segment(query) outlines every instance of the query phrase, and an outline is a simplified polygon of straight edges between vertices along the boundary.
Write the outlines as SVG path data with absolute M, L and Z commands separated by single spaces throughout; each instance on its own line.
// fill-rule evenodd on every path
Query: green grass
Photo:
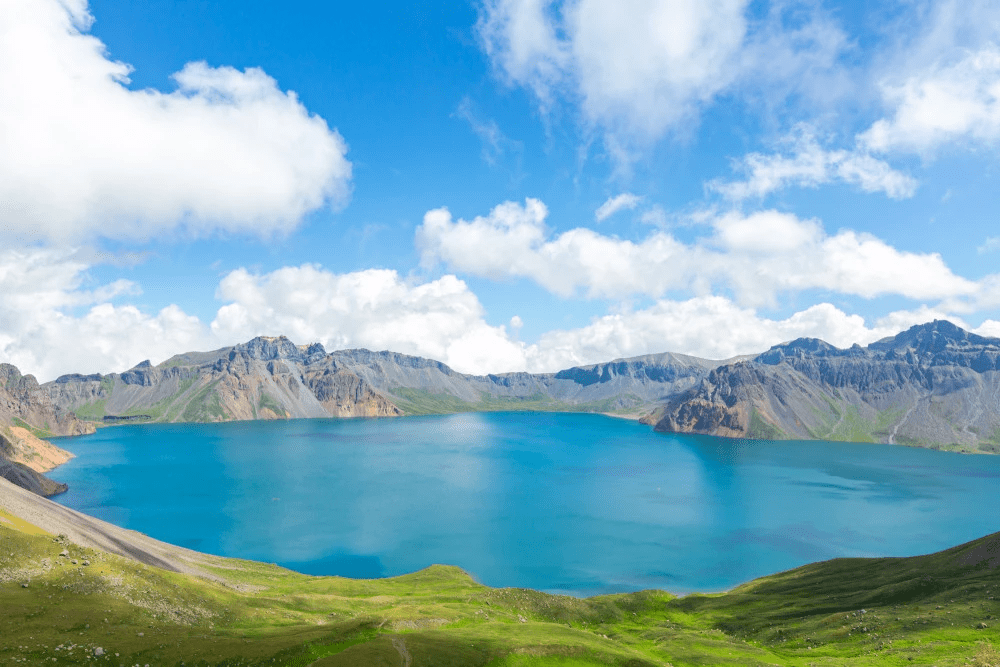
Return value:
M 103 398 L 96 401 L 80 405 L 73 409 L 78 418 L 87 421 L 101 421 L 107 413 L 106 410 L 107 399 Z
M 188 422 L 204 422 L 225 419 L 227 415 L 221 404 L 219 397 L 215 392 L 215 388 L 220 380 L 215 380 L 198 391 L 188 402 L 181 415 L 182 420 Z
M 552 400 L 539 393 L 525 397 L 496 396 L 482 391 L 478 401 L 467 401 L 450 394 L 436 393 L 410 388 L 398 388 L 391 391 L 394 404 L 409 415 L 447 414 L 465 412 L 514 411 L 590 412 L 628 414 L 646 409 L 652 410 L 654 406 L 648 405 L 638 396 L 629 394 L 610 399 L 581 403 L 570 403 Z
M 404 650 L 414 665 L 513 667 L 554 666 L 750 665 L 839 666 L 885 665 L 996 666 L 1000 661 L 995 645 L 1000 641 L 1000 534 L 933 555 L 898 559 L 837 559 L 762 578 L 723 594 L 676 596 L 658 590 L 578 599 L 525 589 L 484 587 L 456 567 L 434 566 L 409 575 L 372 581 L 308 576 L 263 563 L 209 557 L 208 570 L 226 579 L 225 583 L 160 570 L 46 535 L 25 522 L 0 512 L 0 665 L 78 664 L 141 665 L 402 665 Z M 106 660 L 90 657 L 98 645 L 110 654 Z
M 26 429 L 36 437 L 44 439 L 53 437 L 55 435 L 47 428 L 49 424 L 45 424 L 45 428 L 39 428 L 30 424 L 18 417 L 13 417 L 11 421 L 12 425 L 15 426 Z
M 826 401 L 832 413 L 824 416 L 819 410 L 813 410 L 822 421 L 822 426 L 815 429 L 807 429 L 811 437 L 819 440 L 874 443 L 885 441 L 894 426 L 905 412 L 900 409 L 893 409 L 877 411 L 874 421 L 861 416 L 858 407 L 850 404 L 840 405 L 827 397 Z M 840 399 L 838 391 L 836 398 Z
M 164 421 L 172 409 L 176 412 L 175 404 L 178 400 L 195 382 L 195 377 L 182 379 L 179 384 L 178 390 L 171 395 L 162 399 L 151 405 L 146 407 L 136 407 L 128 410 L 121 413 L 122 416 L 128 416 L 144 414 L 149 414 L 153 421 Z
M 787 435 L 782 429 L 763 420 L 756 409 L 752 409 L 750 417 L 750 426 L 748 430 L 748 437 L 752 439 L 773 440 L 787 439 Z
M 285 411 L 275 399 L 265 392 L 262 392 L 258 401 L 257 410 L 268 409 L 272 411 L 276 416 L 283 417 L 287 414 Z

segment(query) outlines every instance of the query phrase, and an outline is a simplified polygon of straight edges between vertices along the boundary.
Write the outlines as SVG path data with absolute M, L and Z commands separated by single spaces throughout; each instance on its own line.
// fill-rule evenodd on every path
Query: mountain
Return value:
M 286 418 L 388 416 L 481 410 L 524 409 L 588 411 L 642 416 L 675 394 L 693 386 L 721 363 L 683 355 L 659 354 L 573 368 L 550 374 L 510 373 L 480 376 L 458 373 L 441 362 L 392 352 L 344 350 L 327 353 L 321 344 L 297 345 L 283 337 L 257 337 L 246 343 L 209 352 L 179 354 L 154 367 L 147 361 L 121 374 L 65 375 L 42 386 L 52 404 L 92 421 L 217 421 Z
M 659 431 L 709 434 L 729 437 L 846 440 L 907 444 L 968 451 L 1000 452 L 1000 339 L 978 336 L 940 319 L 868 345 L 841 349 L 817 339 L 804 338 L 775 346 L 756 357 L 716 367 L 693 387 L 669 399 L 666 404 L 644 420 Z
M 57 435 L 75 435 L 94 431 L 94 426 L 80 421 L 73 413 L 53 404 L 32 375 L 23 376 L 17 368 L 9 364 L 0 364 L 0 476 L 39 495 L 48 496 L 65 491 L 67 487 L 49 479 L 41 474 L 72 458 L 71 454 L 41 439 Z

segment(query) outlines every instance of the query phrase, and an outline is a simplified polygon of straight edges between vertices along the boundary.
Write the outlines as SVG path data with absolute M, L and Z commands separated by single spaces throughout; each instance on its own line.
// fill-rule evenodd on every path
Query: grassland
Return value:
M 407 388 L 393 389 L 391 398 L 396 405 L 408 415 L 448 414 L 466 412 L 528 411 L 579 412 L 626 414 L 650 411 L 653 406 L 646 404 L 638 396 L 627 394 L 611 399 L 579 403 L 570 403 L 551 399 L 540 393 L 524 397 L 504 397 L 481 392 L 478 401 L 467 401 L 450 394 Z
M 909 665 L 1000 665 L 997 624 L 1000 613 L 1000 534 L 936 554 L 907 559 L 841 559 L 811 565 L 751 582 L 725 594 L 676 596 L 658 590 L 580 599 L 515 588 L 491 588 L 479 584 L 458 568 L 439 565 L 402 577 L 374 580 L 306 576 L 268 564 L 213 557 L 209 568 L 222 582 L 157 569 L 118 556 L 76 546 L 21 519 L 0 513 L 0 665 L 352 665 L 412 665 L 501 666 L 794 665 L 798 666 Z

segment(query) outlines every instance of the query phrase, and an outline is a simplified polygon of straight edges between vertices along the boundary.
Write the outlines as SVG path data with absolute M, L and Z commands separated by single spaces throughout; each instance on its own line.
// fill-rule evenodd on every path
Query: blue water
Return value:
M 839 556 L 914 555 L 942 549 L 1000 530 L 996 499 L 1000 483 L 1000 457 L 959 455 L 897 446 L 822 442 L 754 441 L 659 434 L 640 424 L 596 415 L 536 413 L 493 413 L 387 419 L 327 420 L 121 426 L 58 442 L 79 456 L 51 474 L 71 489 L 55 499 L 68 506 L 174 544 L 215 554 L 275 562 L 307 573 L 370 577 L 398 575 L 436 563 L 459 565 L 483 583 L 584 595 L 652 588 L 678 592 L 723 590 L 753 578 L 810 562 Z

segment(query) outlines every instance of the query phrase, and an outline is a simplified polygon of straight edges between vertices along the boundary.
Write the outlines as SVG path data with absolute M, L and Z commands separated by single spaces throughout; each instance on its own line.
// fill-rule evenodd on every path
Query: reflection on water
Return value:
M 534 413 L 493 413 L 411 418 L 118 426 L 62 442 L 79 456 L 52 474 L 72 488 L 58 502 L 175 544 L 219 554 L 275 562 L 309 573 L 361 577 L 392 576 L 437 563 L 458 564 L 484 583 L 583 594 L 655 588 L 679 592 L 726 589 L 748 579 L 816 560 L 840 556 L 913 555 L 948 547 L 1000 529 L 992 510 L 1000 457 L 968 456 L 891 446 L 816 442 L 768 442 L 657 434 L 641 424 L 594 415 Z

